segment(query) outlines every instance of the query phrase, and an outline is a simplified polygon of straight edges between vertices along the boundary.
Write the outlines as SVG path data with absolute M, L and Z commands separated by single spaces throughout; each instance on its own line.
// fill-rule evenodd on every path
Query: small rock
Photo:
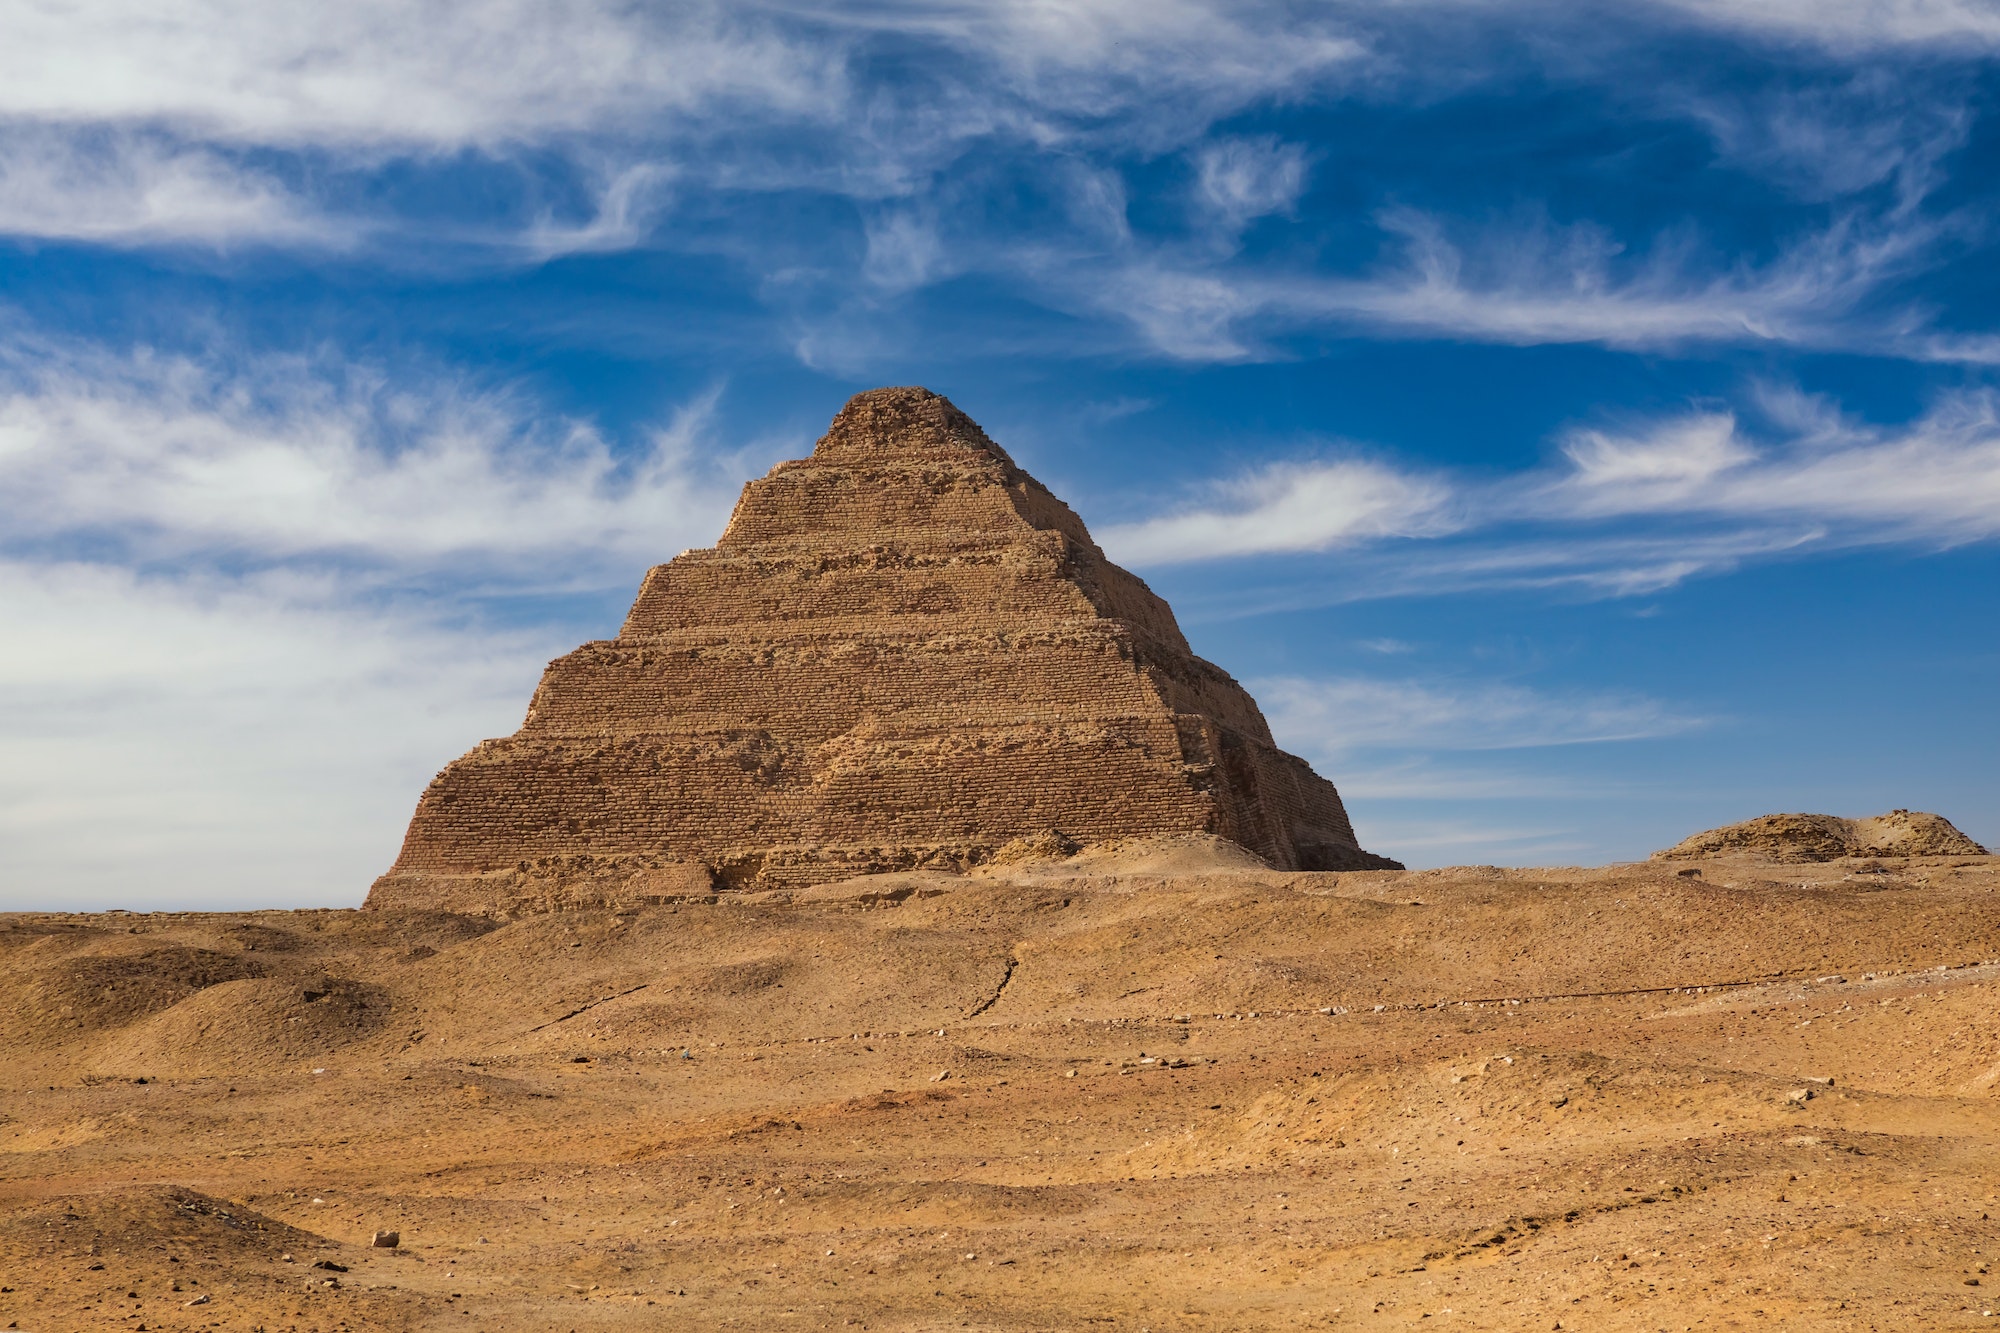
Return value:
M 348 1271 L 346 1266 L 331 1260 L 322 1259 L 314 1262 L 311 1267 L 334 1272 L 344 1272 Z
M 1803 1103 L 1812 1099 L 1815 1095 L 1811 1088 L 1799 1088 L 1787 1093 L 1785 1100 L 1789 1103 Z
M 945 1081 L 951 1078 L 951 1074 L 949 1070 L 941 1070 L 938 1074 L 934 1075 L 930 1081 L 935 1082 Z
M 210 1300 L 210 1295 L 204 1294 L 184 1303 L 184 1307 L 193 1307 L 207 1304 Z
M 397 1248 L 400 1243 L 400 1234 L 396 1231 L 376 1231 L 373 1235 L 371 1242 L 371 1247 L 382 1248 Z
M 1699 879 L 1703 877 L 1702 871 L 1698 868 L 1686 868 L 1676 871 L 1677 877 L 1685 879 Z

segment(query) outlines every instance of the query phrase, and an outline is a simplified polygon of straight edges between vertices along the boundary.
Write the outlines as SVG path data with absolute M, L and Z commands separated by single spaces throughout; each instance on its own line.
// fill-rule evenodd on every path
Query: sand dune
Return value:
M 1155 1328 L 1937 1328 L 1984 1324 L 2000 1184 L 2000 858 L 1704 863 L 1697 878 L 1669 861 L 1592 870 L 1291 873 L 1187 838 L 1014 862 L 973 875 L 883 874 L 814 888 L 502 919 L 383 911 L 5 917 L 1 922 L 0 1321 L 26 1329 Z

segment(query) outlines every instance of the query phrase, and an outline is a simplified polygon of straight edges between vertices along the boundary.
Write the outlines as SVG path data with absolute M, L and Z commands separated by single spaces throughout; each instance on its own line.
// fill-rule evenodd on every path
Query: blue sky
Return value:
M 947 393 L 1083 514 L 1105 547 L 1173 601 L 1196 648 L 1253 687 L 1282 741 L 1341 785 L 1365 844 L 1418 865 L 1636 859 L 1696 829 L 1773 810 L 1931 809 L 2000 842 L 2000 548 L 1999 6 L 1989 0 L 1645 0 L 1623 7 L 1437 0 L 1372 5 L 1075 0 L 1066 3 L 346 4 L 0 4 L 0 907 L 350 904 L 389 861 L 423 782 L 480 738 L 512 731 L 545 659 L 615 628 L 645 567 L 715 538 L 742 481 L 804 451 L 850 392 L 912 382 Z

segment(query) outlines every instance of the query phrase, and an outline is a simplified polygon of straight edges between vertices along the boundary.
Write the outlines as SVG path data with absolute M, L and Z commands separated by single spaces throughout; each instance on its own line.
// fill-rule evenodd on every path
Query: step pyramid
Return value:
M 1150 835 L 1204 832 L 1234 841 L 1287 870 L 1395 866 L 1360 849 L 1335 787 L 1275 744 L 1257 704 L 1228 674 L 1192 653 L 1165 601 L 1103 556 L 1078 517 L 945 398 L 922 388 L 884 388 L 853 397 L 807 459 L 782 463 L 746 487 L 719 542 L 651 569 L 617 638 L 586 644 L 549 665 L 517 734 L 485 742 L 444 769 L 422 795 L 397 861 L 371 890 L 370 905 L 482 910 L 728 890 L 802 887 L 861 874 L 924 867 L 966 869 L 996 857 Z

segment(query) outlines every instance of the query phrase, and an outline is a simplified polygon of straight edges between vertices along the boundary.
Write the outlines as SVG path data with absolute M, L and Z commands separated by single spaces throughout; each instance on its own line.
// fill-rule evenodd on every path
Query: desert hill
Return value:
M 1806 863 L 1832 861 L 1850 857 L 1983 856 L 1986 851 L 1940 815 L 1899 809 L 1871 818 L 1851 819 L 1819 814 L 1773 814 L 1695 834 L 1672 847 L 1653 854 L 1658 860 L 1689 860 L 1738 855 L 1781 862 Z
M 1214 838 L 1178 835 L 1077 850 L 1033 840 L 970 874 L 919 868 L 792 889 L 694 893 L 635 907 L 504 916 L 392 910 L 0 917 L 0 1322 L 24 1329 L 1079 1329 L 1985 1327 L 2000 1189 L 2000 859 L 1966 854 L 1812 864 L 1742 858 L 1574 870 L 1284 871 Z

